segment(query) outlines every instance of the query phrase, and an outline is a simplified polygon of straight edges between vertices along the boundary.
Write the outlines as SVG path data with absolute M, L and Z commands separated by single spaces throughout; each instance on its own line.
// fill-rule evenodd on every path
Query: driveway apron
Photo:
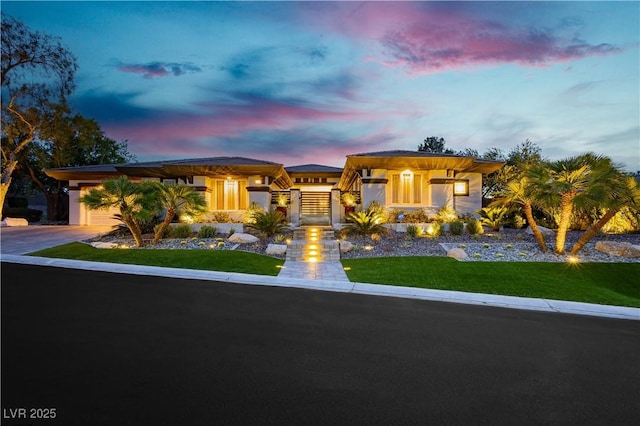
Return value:
M 3 226 L 0 230 L 0 253 L 21 255 L 71 242 L 85 240 L 108 232 L 113 228 L 110 226 L 80 226 L 58 225 L 30 225 L 25 227 L 9 227 Z

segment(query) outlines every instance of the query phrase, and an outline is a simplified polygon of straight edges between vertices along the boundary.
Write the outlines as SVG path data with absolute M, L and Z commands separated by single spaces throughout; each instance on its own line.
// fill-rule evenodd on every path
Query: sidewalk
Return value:
M 640 320 L 640 309 L 636 308 L 542 299 L 528 298 L 427 289 L 351 282 L 340 280 L 314 279 L 305 277 L 301 278 L 284 275 L 268 276 L 159 267 L 67 260 L 3 254 L 1 258 L 2 262 L 99 271 L 130 274 L 228 282 L 229 283 L 312 289 L 316 290 L 426 300 L 444 302 L 480 305 L 517 309 L 633 320 Z

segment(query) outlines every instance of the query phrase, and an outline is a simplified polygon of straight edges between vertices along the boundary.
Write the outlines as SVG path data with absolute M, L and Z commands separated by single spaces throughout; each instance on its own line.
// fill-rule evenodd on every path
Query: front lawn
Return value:
M 550 262 L 460 262 L 450 258 L 438 257 L 388 257 L 376 258 L 346 259 L 342 261 L 350 281 L 357 282 L 387 284 L 425 288 L 563 300 L 635 307 L 640 307 L 640 263 L 587 263 L 573 264 Z
M 350 281 L 470 292 L 563 300 L 635 307 L 640 307 L 640 263 L 589 263 L 571 264 L 552 262 L 459 262 L 449 257 L 398 257 L 347 259 L 342 260 Z M 224 250 L 175 250 L 97 249 L 83 243 L 71 243 L 32 253 L 33 256 L 180 268 L 244 273 L 276 276 L 284 260 L 247 252 Z
M 35 252 L 29 255 L 34 256 L 80 260 L 167 267 L 244 273 L 262 275 L 277 275 L 280 270 L 278 266 L 282 265 L 285 261 L 275 258 L 241 251 L 219 250 L 179 250 L 159 249 L 147 250 L 125 249 L 98 249 L 82 243 L 71 243 Z

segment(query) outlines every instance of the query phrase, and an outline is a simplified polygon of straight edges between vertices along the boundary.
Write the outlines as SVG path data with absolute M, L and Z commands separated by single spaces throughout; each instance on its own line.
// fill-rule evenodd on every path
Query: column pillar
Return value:
M 291 189 L 290 192 L 291 203 L 290 206 L 290 216 L 292 225 L 297 227 L 300 223 L 300 189 Z

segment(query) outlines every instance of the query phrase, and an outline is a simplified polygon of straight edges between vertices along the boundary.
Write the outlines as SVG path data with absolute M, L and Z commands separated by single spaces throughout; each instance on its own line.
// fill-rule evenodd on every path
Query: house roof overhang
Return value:
M 316 164 L 307 164 L 304 165 L 285 167 L 286 172 L 288 173 L 291 178 L 302 177 L 307 177 L 311 176 L 315 177 L 340 178 L 342 174 L 343 170 L 342 168 L 320 165 Z
M 284 189 L 291 187 L 293 183 L 281 164 L 239 157 L 216 157 L 212 158 L 158 162 L 134 163 L 96 166 L 74 167 L 44 170 L 46 174 L 56 179 L 63 180 L 101 179 L 123 175 L 134 177 L 178 178 L 198 176 L 219 177 L 244 177 L 254 175 L 270 177 L 277 186 Z
M 365 153 L 347 156 L 346 162 L 339 186 L 342 190 L 347 190 L 363 169 L 410 170 L 451 170 L 455 172 L 479 173 L 488 174 L 500 169 L 505 163 L 501 161 L 488 160 L 450 154 L 432 153 L 413 151 L 384 151 L 380 152 Z

